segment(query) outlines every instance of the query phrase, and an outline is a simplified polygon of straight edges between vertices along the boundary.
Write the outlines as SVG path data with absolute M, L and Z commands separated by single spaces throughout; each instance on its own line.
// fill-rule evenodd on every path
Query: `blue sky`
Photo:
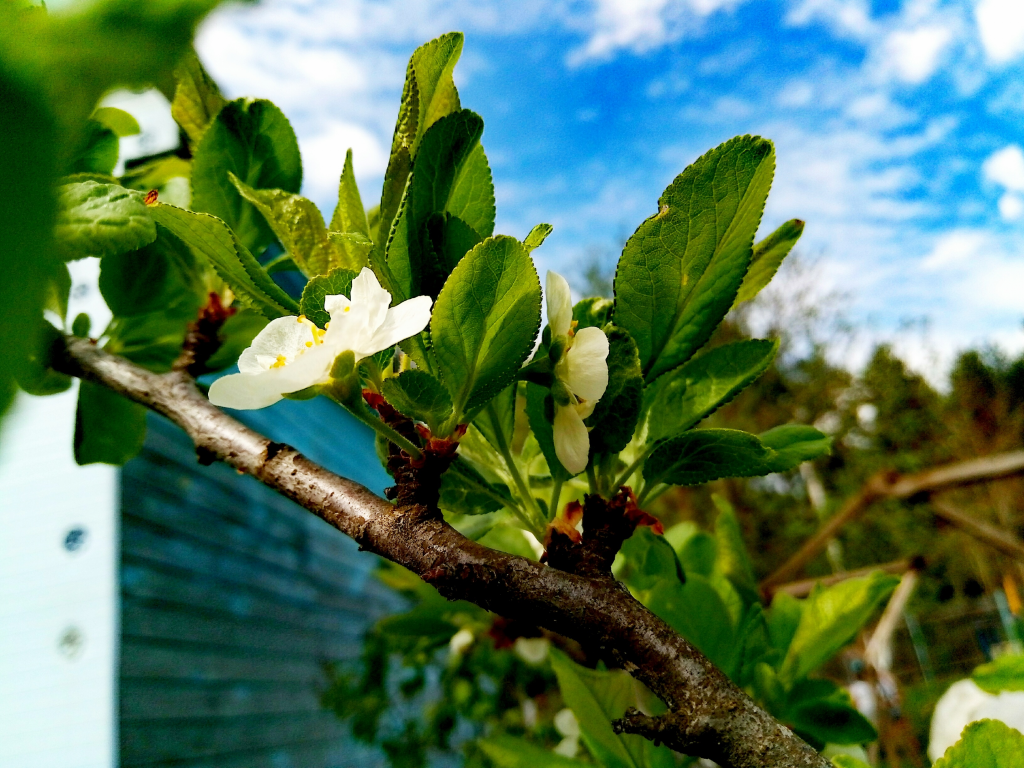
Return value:
M 808 221 L 802 249 L 818 258 L 816 290 L 845 292 L 848 313 L 861 329 L 858 355 L 876 340 L 893 340 L 920 368 L 941 367 L 958 347 L 991 342 L 1013 351 L 1024 349 L 1024 8 L 1022 0 L 574 0 L 267 0 L 259 5 L 219 10 L 201 30 L 197 48 L 228 94 L 271 97 L 291 118 L 303 146 L 307 193 L 329 210 L 346 148 L 352 146 L 366 204 L 378 195 L 408 54 L 417 44 L 453 28 L 467 33 L 457 78 L 464 106 L 481 113 L 496 185 L 499 230 L 522 237 L 535 222 L 551 221 L 556 231 L 537 255 L 541 265 L 578 275 L 588 257 L 598 253 L 611 269 L 621 239 L 654 210 L 659 192 L 695 157 L 736 134 L 757 133 L 776 141 L 778 170 L 761 233 L 792 216 Z

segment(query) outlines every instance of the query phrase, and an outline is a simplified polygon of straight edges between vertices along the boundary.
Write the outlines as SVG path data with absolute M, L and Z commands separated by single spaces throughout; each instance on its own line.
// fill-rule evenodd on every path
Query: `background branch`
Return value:
M 825 768 L 831 763 L 760 708 L 705 657 L 611 578 L 580 576 L 481 546 L 449 527 L 436 508 L 393 506 L 361 485 L 327 471 L 285 444 L 274 442 L 239 423 L 209 403 L 184 367 L 159 376 L 103 351 L 87 340 L 70 337 L 54 365 L 63 372 L 101 384 L 169 418 L 190 436 L 203 463 L 221 460 L 290 498 L 357 541 L 363 547 L 426 577 L 447 599 L 466 599 L 507 618 L 525 620 L 595 648 L 649 687 L 671 710 L 664 718 L 623 721 L 620 727 L 659 739 L 675 750 L 737 768 L 815 766 Z

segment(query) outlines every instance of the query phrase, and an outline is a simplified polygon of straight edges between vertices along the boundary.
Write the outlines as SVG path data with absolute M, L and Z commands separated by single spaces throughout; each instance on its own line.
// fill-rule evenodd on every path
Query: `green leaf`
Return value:
M 143 200 L 143 194 L 112 184 L 103 184 L 88 181 L 65 185 L 59 189 L 59 211 L 55 231 L 60 256 L 66 261 L 92 256 L 99 257 L 114 255 L 143 247 L 156 239 L 156 227 Z
M 315 277 L 308 281 L 303 291 L 299 307 L 301 314 L 321 328 L 325 328 L 331 317 L 324 307 L 326 295 L 343 295 L 350 297 L 352 281 L 357 277 L 357 273 L 344 269 L 335 269 L 328 274 Z
M 82 338 L 87 338 L 91 329 L 91 319 L 87 313 L 82 312 L 76 315 L 72 323 L 72 335 Z
M 170 112 L 173 118 L 186 134 L 193 150 L 197 147 L 210 124 L 227 103 L 216 84 L 204 69 L 195 52 L 190 50 L 182 59 L 174 71 L 176 86 Z
M 647 381 L 687 361 L 708 339 L 731 306 L 750 263 L 753 239 L 759 224 L 774 171 L 774 151 L 771 143 L 758 137 L 737 137 L 707 153 L 681 173 L 659 198 L 659 212 L 642 223 L 625 247 L 615 275 L 615 323 L 627 329 L 636 342 Z
M 475 743 L 487 757 L 498 768 L 579 768 L 588 764 L 582 761 L 566 757 L 538 746 L 524 739 L 507 735 L 499 735 L 479 740 Z
M 861 744 L 873 741 L 879 736 L 871 723 L 856 709 L 848 692 L 829 680 L 802 680 L 789 693 L 787 705 L 780 718 L 801 736 L 820 749 L 826 744 Z
M 933 764 L 933 768 L 1024 768 L 1024 734 L 1000 721 L 988 719 L 984 719 L 969 724 L 965 727 L 960 740 L 946 751 L 944 755 Z
M 213 215 L 189 211 L 162 203 L 147 208 L 153 219 L 185 243 L 197 257 L 207 260 L 244 303 L 270 319 L 298 313 L 298 304 L 275 283 L 225 223 Z
M 1003 691 L 1024 691 L 1024 655 L 1014 655 L 1006 654 L 976 668 L 971 675 L 972 680 L 983 690 L 989 693 L 997 694 Z
M 659 440 L 677 435 L 691 428 L 733 398 L 764 373 L 774 359 L 779 343 L 765 340 L 744 340 L 715 348 L 694 358 L 669 375 L 662 376 L 649 387 L 645 397 L 647 412 L 654 415 L 648 420 L 648 443 L 653 444 Z
M 726 499 L 714 493 L 712 498 L 719 512 L 715 522 L 715 539 L 717 547 L 716 567 L 736 588 L 748 603 L 758 602 L 759 598 L 756 579 L 735 511 Z
M 617 566 L 616 577 L 634 590 L 647 590 L 664 581 L 683 583 L 685 579 L 684 570 L 672 546 L 660 535 L 653 533 L 648 526 L 640 526 L 623 544 L 621 550 L 622 555 L 621 564 Z
M 76 174 L 81 173 L 110 175 L 116 166 L 119 154 L 119 143 L 117 134 L 112 130 L 96 120 L 89 120 L 86 124 L 83 138 L 74 158 L 66 170 L 70 174 Z
M 355 178 L 353 165 L 352 150 L 348 148 L 339 185 L 339 198 L 330 223 L 330 229 L 337 232 L 350 233 L 358 233 L 370 238 L 370 231 L 368 221 Z
M 220 335 L 223 340 L 220 347 L 207 363 L 208 370 L 217 371 L 235 364 L 243 351 L 251 345 L 253 339 L 267 324 L 267 318 L 253 310 L 243 309 L 227 319 L 221 328 Z
M 398 212 L 412 168 L 412 161 L 422 137 L 430 126 L 440 118 L 461 108 L 452 74 L 463 47 L 463 33 L 453 32 L 441 36 L 417 48 L 410 58 L 388 165 L 386 172 L 378 215 L 380 239 L 386 237 Z
M 66 264 L 58 264 L 47 282 L 47 288 L 43 308 L 55 312 L 62 320 L 66 319 L 69 298 L 72 285 L 72 280 Z
M 772 462 L 773 472 L 781 472 L 794 468 L 803 462 L 815 459 L 830 452 L 832 440 L 814 428 L 803 425 L 791 424 L 777 427 L 761 434 L 759 438 L 765 446 L 774 451 L 775 457 Z
M 365 264 L 365 259 L 361 261 L 350 259 L 348 252 L 340 242 L 329 236 L 320 211 L 313 202 L 301 196 L 278 189 L 254 189 L 243 182 L 229 171 L 228 177 L 241 195 L 259 211 L 295 264 L 308 277 L 324 275 L 335 269 L 343 268 L 358 272 Z
M 201 301 L 197 295 L 185 297 L 174 305 L 163 310 L 125 317 L 115 317 L 104 333 L 109 338 L 103 349 L 107 351 L 124 357 L 141 366 L 153 371 L 162 372 L 169 370 L 180 353 L 189 322 L 195 319 Z
M 601 672 L 582 667 L 571 660 L 560 650 L 552 648 L 550 652 L 552 667 L 558 681 L 564 703 L 573 711 L 580 727 L 582 741 L 598 763 L 606 768 L 641 768 L 653 764 L 661 765 L 667 756 L 671 761 L 671 751 L 665 746 L 655 747 L 642 737 L 634 735 L 616 735 L 612 728 L 611 721 L 622 716 L 627 708 L 637 706 L 637 683 L 623 670 Z
M 460 187 L 461 175 L 478 176 L 482 171 L 469 161 L 478 147 L 483 128 L 482 118 L 468 110 L 459 110 L 438 120 L 425 134 L 415 159 L 407 193 L 389 236 L 386 251 L 388 265 L 398 284 L 400 295 L 406 298 L 423 294 L 436 295 L 456 263 L 449 263 L 444 252 L 434 254 L 427 222 L 436 214 L 450 213 L 476 234 L 476 241 L 485 235 L 461 216 L 468 214 L 480 219 L 479 207 L 470 194 L 484 194 L 484 181 L 473 177 Z M 490 175 L 484 158 L 483 167 L 489 185 Z M 466 239 L 464 235 L 453 238 L 460 242 Z M 493 192 L 490 205 L 493 211 Z M 493 230 L 493 212 L 490 225 Z
M 439 506 L 446 513 L 466 515 L 480 515 L 494 512 L 511 503 L 511 494 L 504 484 L 489 481 L 463 457 L 457 457 L 449 469 L 442 477 Z
M 531 382 L 526 384 L 526 412 L 530 428 L 536 439 L 547 464 L 552 478 L 564 481 L 574 476 L 562 465 L 557 456 L 554 445 L 553 436 L 553 423 L 554 405 L 549 389 Z
M 385 380 L 382 392 L 387 401 L 401 413 L 412 418 L 427 424 L 433 434 L 438 433 L 441 425 L 452 415 L 452 404 L 450 396 L 440 381 L 426 372 L 418 370 L 408 370 L 395 377 Z
M 872 768 L 869 764 L 851 755 L 845 754 L 839 754 L 831 758 L 833 765 L 837 768 Z
M 180 299 L 184 293 L 194 292 L 191 280 L 194 270 L 194 258 L 182 242 L 160 226 L 157 239 L 140 249 L 104 257 L 101 262 L 99 289 L 107 305 L 115 316 L 126 316 L 144 314 L 165 308 Z
M 648 483 L 668 483 L 678 485 L 696 485 L 727 477 L 754 477 L 793 469 L 804 461 L 820 455 L 829 449 L 830 440 L 813 428 L 793 425 L 793 428 L 781 427 L 764 434 L 770 445 L 757 436 L 736 430 L 718 429 L 691 430 L 661 443 L 654 451 L 645 464 L 643 474 Z
M 646 603 L 647 607 L 670 625 L 719 667 L 727 669 L 735 653 L 736 636 L 728 610 L 719 593 L 706 577 L 686 570 L 686 584 L 668 581 L 655 586 L 648 595 Z
M 250 252 L 258 255 L 275 238 L 271 228 L 253 205 L 242 197 L 229 178 L 229 171 L 250 187 L 257 189 L 277 189 L 296 194 L 301 186 L 302 166 L 296 137 L 287 119 L 277 107 L 267 100 L 238 99 L 223 106 L 204 134 L 196 149 L 192 166 L 192 208 L 197 211 L 212 214 L 226 223 Z
M 532 252 L 536 248 L 540 247 L 553 230 L 553 226 L 546 223 L 542 223 L 535 226 L 526 237 L 524 244 L 528 251 Z
M 83 380 L 80 385 L 76 415 L 74 442 L 74 454 L 76 462 L 80 465 L 99 463 L 122 465 L 139 453 L 144 442 L 146 429 L 146 409 L 105 387 Z
M 687 574 L 696 574 L 710 579 L 716 570 L 718 552 L 716 539 L 704 531 L 697 530 L 683 542 L 676 550 L 684 569 Z
M 373 242 L 363 234 L 355 232 L 336 232 L 330 231 L 327 236 L 333 244 L 344 251 L 346 255 L 346 260 L 349 264 L 356 265 L 352 268 L 360 270 L 369 264 L 369 257 L 373 248 Z
M 477 143 L 460 167 L 451 190 L 445 210 L 465 223 L 482 238 L 492 236 L 494 228 L 496 209 L 492 175 L 483 146 Z M 417 154 L 416 163 L 420 162 L 421 155 Z
M 760 602 L 751 604 L 739 625 L 737 637 L 741 645 L 731 677 L 740 687 L 745 687 L 753 683 L 757 665 L 770 661 L 770 642 L 768 625 Z
M 636 346 L 629 334 L 623 329 L 609 325 L 604 330 L 609 342 L 608 367 L 608 384 L 604 394 L 598 402 L 593 413 L 586 422 L 591 429 L 590 438 L 591 453 L 595 454 L 604 452 L 616 454 L 629 444 L 640 416 L 644 391 L 643 378 Z
M 769 609 L 766 614 L 770 643 L 773 649 L 778 652 L 780 661 L 786 655 L 798 628 L 801 624 L 805 602 L 800 600 L 785 592 L 779 592 L 774 595 Z
M 866 577 L 849 579 L 824 589 L 817 586 L 806 600 L 797 629 L 779 670 L 779 677 L 784 686 L 789 687 L 825 662 L 855 637 L 857 633 L 872 617 L 876 609 L 898 584 L 899 578 L 880 572 L 875 572 Z
M 468 253 L 451 274 L 435 304 L 430 327 L 434 353 L 442 379 L 451 394 L 457 422 L 471 417 L 491 399 L 512 383 L 520 366 L 530 353 L 539 328 L 541 296 L 539 279 L 528 253 L 520 242 L 511 237 L 497 236 L 486 240 Z
M 513 383 L 493 398 L 486 408 L 482 409 L 474 419 L 473 424 L 496 450 L 501 450 L 500 445 L 511 446 L 513 439 L 513 433 L 515 418 L 515 407 L 517 383 Z
M 588 327 L 594 327 L 603 328 L 609 323 L 614 304 L 611 300 L 599 297 L 590 297 L 582 300 L 573 307 L 573 320 L 578 323 L 577 330 Z
M 135 117 L 123 110 L 113 107 L 100 107 L 93 112 L 92 119 L 115 133 L 116 137 L 126 137 L 140 134 L 141 129 Z
M 71 377 L 52 369 L 53 354 L 63 347 L 62 334 L 49 323 L 40 318 L 32 340 L 32 345 L 27 356 L 22 360 L 17 372 L 17 384 L 27 393 L 37 396 L 47 396 L 66 391 L 72 384 Z
M 754 246 L 749 270 L 743 280 L 733 306 L 752 299 L 771 281 L 784 259 L 792 249 L 803 232 L 804 224 L 801 220 L 794 219 L 785 223 L 769 236 Z

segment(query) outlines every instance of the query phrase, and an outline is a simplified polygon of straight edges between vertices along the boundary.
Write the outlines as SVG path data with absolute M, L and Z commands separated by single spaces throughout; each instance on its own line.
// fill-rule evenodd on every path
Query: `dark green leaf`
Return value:
M 440 432 L 440 427 L 452 415 L 452 404 L 450 396 L 440 381 L 424 371 L 416 370 L 408 370 L 396 377 L 385 379 L 382 393 L 389 403 L 401 413 L 412 418 L 427 424 L 433 434 Z
M 715 493 L 713 500 L 719 512 L 715 522 L 715 539 L 717 546 L 716 566 L 730 581 L 748 604 L 759 600 L 757 582 L 744 540 L 738 519 L 734 510 L 727 500 Z
M 194 51 L 188 51 L 174 71 L 176 86 L 171 107 L 172 117 L 185 132 L 193 149 L 197 148 L 207 128 L 227 102 L 221 94 L 216 84 L 204 69 Z
M 87 313 L 82 312 L 75 317 L 72 323 L 72 334 L 82 338 L 87 338 L 91 328 L 91 319 Z
M 164 228 L 160 228 L 157 239 L 141 249 L 104 257 L 101 262 L 99 288 L 107 305 L 116 317 L 143 314 L 163 309 L 177 301 L 182 295 L 194 290 L 190 281 L 193 258 L 187 248 Z
M 731 306 L 750 263 L 753 239 L 759 224 L 774 171 L 774 151 L 770 141 L 746 135 L 732 140 L 705 154 L 673 181 L 659 200 L 659 212 L 644 222 L 626 244 L 615 276 L 615 323 L 627 329 L 636 342 L 647 381 L 685 362 L 705 343 Z
M 275 283 L 223 221 L 212 215 L 185 210 L 166 204 L 160 203 L 148 208 L 151 216 L 188 246 L 198 258 L 208 261 L 244 303 L 270 319 L 296 313 L 299 305 Z
M 972 680 L 983 690 L 989 693 L 997 694 L 1003 691 L 1024 691 L 1024 655 L 1005 654 L 992 661 L 977 667 L 971 675 Z
M 696 574 L 710 579 L 716 568 L 718 552 L 716 539 L 707 533 L 697 530 L 693 535 L 688 537 L 676 550 L 684 569 L 687 574 Z
M 578 323 L 577 330 L 588 327 L 604 328 L 608 323 L 614 306 L 611 300 L 598 297 L 592 297 L 581 300 L 573 307 L 573 320 Z
M 805 222 L 794 219 L 785 223 L 769 236 L 754 246 L 749 270 L 743 280 L 733 306 L 754 298 L 773 278 L 785 257 L 792 249 L 803 232 Z
M 92 115 L 92 119 L 112 131 L 119 137 L 138 135 L 141 129 L 136 119 L 129 112 L 110 106 L 97 108 Z
M 825 662 L 854 638 L 861 629 L 872 617 L 876 609 L 898 584 L 899 578 L 880 572 L 875 572 L 866 577 L 849 579 L 824 589 L 817 587 L 807 599 L 802 611 L 800 621 L 779 671 L 779 677 L 784 686 L 789 687 Z
M 684 570 L 674 550 L 664 537 L 655 533 L 647 526 L 640 526 L 622 546 L 622 564 L 615 576 L 634 590 L 647 590 L 664 581 L 683 583 L 685 579 Z
M 787 707 L 780 717 L 798 734 L 820 749 L 827 744 L 861 744 L 874 741 L 878 735 L 874 727 L 855 707 L 848 693 L 830 681 L 824 680 L 803 680 L 795 686 L 789 695 Z
M 741 688 L 753 683 L 756 668 L 759 663 L 771 663 L 771 649 L 768 626 L 765 618 L 763 606 L 759 603 L 753 603 L 748 608 L 739 626 L 737 633 L 738 642 L 742 644 L 731 677 Z
M 779 343 L 765 340 L 746 340 L 717 347 L 691 360 L 669 375 L 662 376 L 649 387 L 645 397 L 648 412 L 653 415 L 648 421 L 648 443 L 653 444 L 659 440 L 679 434 L 691 428 L 730 400 L 763 374 L 774 358 Z
M 33 344 L 27 356 L 22 360 L 17 373 L 17 382 L 24 391 L 32 395 L 41 396 L 53 395 L 67 390 L 72 385 L 71 377 L 53 370 L 52 361 L 54 352 L 59 351 L 63 345 L 61 333 L 48 322 L 40 319 L 32 340 Z
M 515 415 L 515 405 L 517 384 L 513 383 L 495 397 L 473 420 L 473 424 L 496 450 L 501 450 L 501 445 L 509 446 L 512 444 Z
M 141 366 L 153 371 L 163 372 L 168 370 L 180 353 L 188 323 L 196 317 L 200 302 L 198 297 L 187 296 L 180 302 L 165 310 L 127 317 L 116 317 L 105 332 L 109 339 L 104 348 L 108 352 L 122 356 Z
M 257 256 L 274 238 L 271 228 L 253 205 L 241 196 L 229 178 L 229 171 L 250 187 L 257 189 L 277 189 L 297 194 L 301 185 L 302 166 L 296 137 L 287 119 L 277 107 L 267 100 L 238 99 L 225 105 L 203 135 L 195 152 L 192 167 L 192 209 L 217 216 L 230 227 L 244 246 Z
M 519 368 L 531 351 L 540 323 L 541 294 L 539 280 L 529 255 L 521 243 L 511 237 L 499 236 L 486 240 L 468 253 L 451 274 L 434 307 L 431 323 L 432 348 L 443 381 L 451 394 L 457 420 L 470 418 L 491 399 L 512 383 Z
M 95 120 L 89 120 L 86 125 L 81 144 L 66 172 L 72 174 L 82 173 L 110 175 L 116 166 L 119 154 L 119 144 L 118 135 L 112 130 L 103 124 Z
M 965 727 L 960 740 L 946 751 L 944 755 L 933 764 L 933 768 L 1022 768 L 1024 764 L 1024 735 L 1019 731 L 998 720 L 985 719 L 971 723 Z
M 306 317 L 320 328 L 325 328 L 330 319 L 330 314 L 324 309 L 325 297 L 331 295 L 343 295 L 350 297 L 352 282 L 357 277 L 357 273 L 344 269 L 335 269 L 328 274 L 315 277 L 308 282 L 304 288 L 300 303 L 300 313 Z
M 774 595 L 769 609 L 766 614 L 768 626 L 770 644 L 777 653 L 780 661 L 786 654 L 797 630 L 801 623 L 805 603 L 786 592 L 779 592 Z
M 74 443 L 74 454 L 76 462 L 80 465 L 99 463 L 122 465 L 135 456 L 142 448 L 146 430 L 146 409 L 141 406 L 102 386 L 83 380 L 80 385 L 76 416 Z
M 727 668 L 735 652 L 736 637 L 727 608 L 719 594 L 706 577 L 686 570 L 686 584 L 669 581 L 656 585 L 648 594 L 646 604 L 649 609 L 665 621 L 709 658 L 713 663 L 722 668 Z
M 62 320 L 66 319 L 68 303 L 72 281 L 69 270 L 65 264 L 58 264 L 47 283 L 46 297 L 42 308 L 55 312 Z
M 566 757 L 538 746 L 524 739 L 507 735 L 499 735 L 479 740 L 475 743 L 497 768 L 580 768 L 589 764 L 582 761 Z
M 553 436 L 553 421 L 554 405 L 549 390 L 545 387 L 532 383 L 526 383 L 526 410 L 530 428 L 535 437 L 549 468 L 551 476 L 555 479 L 567 480 L 574 476 L 560 463 L 555 450 Z
M 104 257 L 140 248 L 156 240 L 156 227 L 140 192 L 126 189 L 116 185 L 87 181 L 62 186 L 59 191 L 60 208 L 55 229 L 59 253 L 64 260 L 68 261 L 90 256 Z
M 507 487 L 497 482 L 490 482 L 466 460 L 458 456 L 449 469 L 442 477 L 439 506 L 446 513 L 466 515 L 479 515 L 494 512 L 511 503 L 511 495 Z
M 278 189 L 255 189 L 245 184 L 232 173 L 228 172 L 229 178 L 243 198 L 253 205 L 263 217 L 298 268 L 308 277 L 324 275 L 335 269 L 343 268 L 358 272 L 365 264 L 365 258 L 361 260 L 350 259 L 349 253 L 342 244 L 329 236 L 320 211 L 313 202 L 301 196 Z
M 235 364 L 243 351 L 250 345 L 255 337 L 267 324 L 267 318 L 253 310 L 243 309 L 227 319 L 220 331 L 220 335 L 223 340 L 220 347 L 207 363 L 207 368 L 211 371 L 217 371 Z
M 641 410 L 643 398 L 643 376 L 635 343 L 625 330 L 609 325 L 604 330 L 609 341 L 608 368 L 608 383 L 605 393 L 598 402 L 593 413 L 586 422 L 590 429 L 590 448 L 592 453 L 618 453 L 631 441 Z
M 553 230 L 552 224 L 542 223 L 535 226 L 528 234 L 524 242 L 525 247 L 531 252 L 536 248 L 540 247 Z

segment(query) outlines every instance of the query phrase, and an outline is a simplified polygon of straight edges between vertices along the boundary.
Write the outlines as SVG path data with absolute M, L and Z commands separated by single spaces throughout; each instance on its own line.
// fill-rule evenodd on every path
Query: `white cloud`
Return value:
M 300 139 L 300 149 L 303 157 L 307 160 L 304 164 L 303 193 L 314 200 L 323 202 L 335 199 L 347 149 L 353 149 L 353 166 L 360 184 L 364 205 L 374 205 L 373 194 L 380 187 L 388 159 L 388 150 L 374 133 L 359 125 L 342 121 L 331 121 L 319 133 Z M 316 158 L 316 163 L 308 162 L 310 158 Z
M 1008 192 L 1001 196 L 998 202 L 998 209 L 1002 218 L 1007 221 L 1015 221 L 1020 219 L 1024 213 L 1024 199 L 1018 194 Z
M 1011 144 L 989 156 L 982 165 L 982 172 L 985 179 L 998 184 L 1008 190 L 1017 191 L 1024 191 L 1024 152 L 1018 144 Z
M 884 42 L 883 49 L 885 60 L 899 79 L 910 84 L 919 84 L 929 79 L 939 66 L 942 54 L 953 38 L 953 32 L 949 27 L 937 24 L 892 32 Z
M 875 26 L 870 14 L 870 4 L 865 0 L 797 0 L 785 17 L 787 23 L 796 26 L 804 26 L 815 21 L 824 22 L 840 35 L 853 37 L 857 39 L 866 39 L 875 33 Z
M 1005 64 L 1024 54 L 1024 4 L 1019 0 L 980 0 L 975 7 L 975 17 L 980 39 L 989 60 L 998 64 Z
M 937 271 L 962 264 L 983 254 L 992 247 L 992 237 L 988 232 L 981 230 L 960 229 L 945 233 L 938 238 L 931 252 L 922 259 L 921 266 L 925 271 Z

